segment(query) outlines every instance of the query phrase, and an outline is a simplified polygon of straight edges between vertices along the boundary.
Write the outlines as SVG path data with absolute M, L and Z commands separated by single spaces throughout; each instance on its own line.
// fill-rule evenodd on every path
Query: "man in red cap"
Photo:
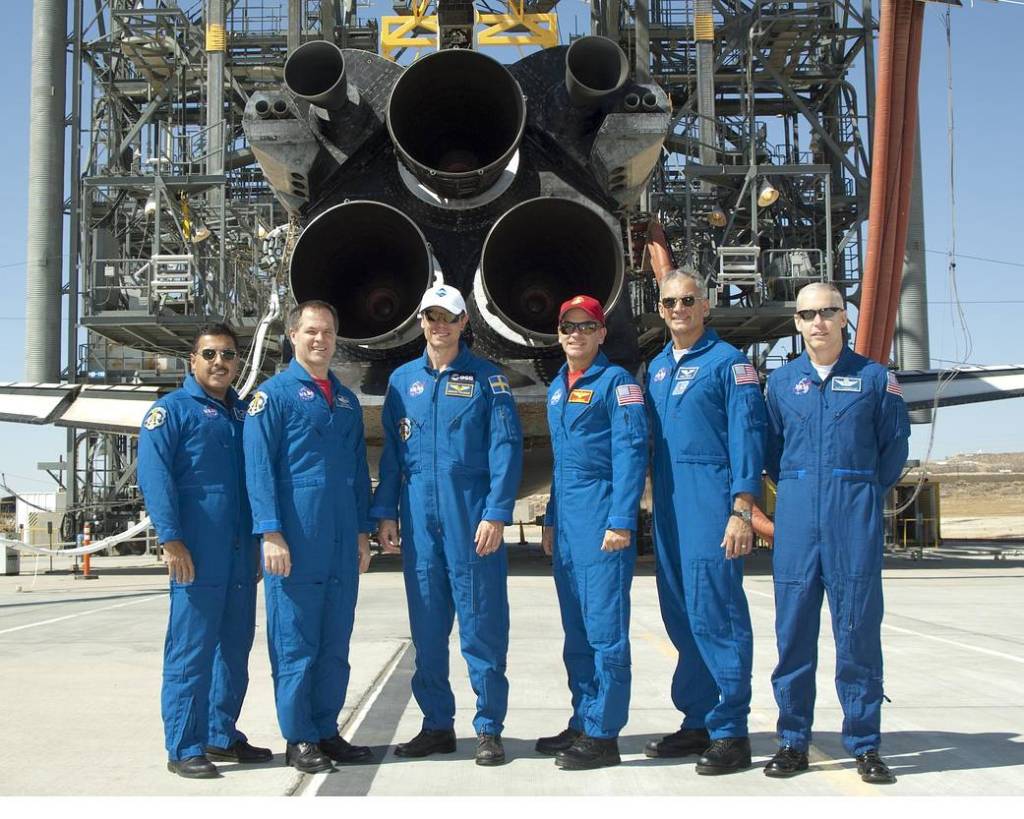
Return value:
M 548 419 L 554 458 L 554 470 L 542 541 L 545 552 L 553 555 L 554 576 L 565 636 L 563 655 L 574 709 L 567 728 L 556 736 L 538 739 L 536 750 L 556 756 L 556 765 L 564 769 L 583 770 L 619 764 L 617 737 L 627 721 L 631 682 L 629 635 L 630 589 L 636 556 L 635 536 L 637 512 L 647 469 L 647 423 L 642 390 L 627 370 L 611 363 L 599 349 L 606 336 L 604 311 L 599 301 L 581 294 L 561 304 L 558 333 L 567 361 L 548 390 Z

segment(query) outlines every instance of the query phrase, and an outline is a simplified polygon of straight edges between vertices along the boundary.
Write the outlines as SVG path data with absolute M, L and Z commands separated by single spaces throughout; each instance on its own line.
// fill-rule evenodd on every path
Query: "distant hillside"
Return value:
M 970 453 L 958 454 L 943 460 L 932 460 L 924 465 L 930 474 L 943 475 L 953 473 L 1013 474 L 1024 476 L 1024 452 L 1010 452 L 1008 453 Z
M 968 453 L 956 455 L 944 460 L 927 462 L 923 467 L 929 478 L 940 483 L 941 513 L 943 518 L 963 516 L 1024 516 L 1024 452 L 1006 453 Z M 919 471 L 914 469 L 909 477 L 916 477 Z

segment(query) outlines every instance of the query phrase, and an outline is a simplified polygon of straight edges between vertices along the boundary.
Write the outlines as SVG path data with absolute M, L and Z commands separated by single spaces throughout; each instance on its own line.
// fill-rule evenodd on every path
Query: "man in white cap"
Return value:
M 424 715 L 421 732 L 409 742 L 397 745 L 395 755 L 413 758 L 456 751 L 454 727 L 455 702 L 449 679 L 448 643 L 456 612 L 459 619 L 461 648 L 478 701 L 474 727 L 477 735 L 476 762 L 480 765 L 500 765 L 506 760 L 501 738 L 508 697 L 508 682 L 505 674 L 508 639 L 507 557 L 503 541 L 504 526 L 510 523 L 522 470 L 522 435 L 508 380 L 495 365 L 476 356 L 459 339 L 468 322 L 463 296 L 452 286 L 431 287 L 421 299 L 420 314 L 426 345 L 423 356 L 396 369 L 390 378 L 382 416 L 384 447 L 370 516 L 379 520 L 379 541 L 386 550 L 399 548 L 399 520 L 409 618 L 417 659 L 411 689 Z

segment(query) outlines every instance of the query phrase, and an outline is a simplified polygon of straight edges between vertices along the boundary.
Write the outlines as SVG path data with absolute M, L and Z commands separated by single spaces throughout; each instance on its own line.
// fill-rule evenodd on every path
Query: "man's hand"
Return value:
M 554 528 L 550 526 L 543 526 L 541 544 L 544 554 L 551 557 L 553 553 Z
M 750 554 L 753 546 L 753 525 L 734 515 L 730 515 L 720 547 L 725 549 L 725 555 L 726 559 L 732 559 Z
M 182 540 L 172 540 L 162 544 L 164 552 L 164 561 L 168 567 L 170 580 L 185 584 L 193 583 L 195 577 L 195 571 L 190 552 Z
M 605 534 L 601 548 L 602 551 L 611 552 L 622 550 L 629 546 L 631 541 L 632 531 L 628 529 L 607 529 Z
M 501 545 L 505 524 L 500 521 L 482 520 L 479 524 L 475 534 L 476 552 L 479 556 L 485 556 L 496 552 Z
M 290 550 L 281 532 L 269 532 L 263 534 L 263 549 L 265 570 L 267 574 L 286 577 L 290 575 L 291 567 Z
M 398 525 L 396 520 L 390 519 L 380 519 L 378 526 L 377 539 L 383 553 L 388 554 L 397 554 L 401 552 L 400 545 Z
M 365 573 L 369 568 L 371 557 L 369 541 L 369 535 L 366 533 L 358 533 L 357 541 L 359 554 L 359 574 Z

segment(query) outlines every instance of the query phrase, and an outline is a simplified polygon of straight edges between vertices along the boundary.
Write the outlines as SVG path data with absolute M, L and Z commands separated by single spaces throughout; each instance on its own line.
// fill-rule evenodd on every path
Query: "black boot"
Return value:
M 321 751 L 317 743 L 304 742 L 286 744 L 286 753 L 285 758 L 286 764 L 304 773 L 315 773 L 333 770 L 333 766 L 330 759 Z
M 581 734 L 569 748 L 556 754 L 555 765 L 565 770 L 587 770 L 618 765 L 621 761 L 616 738 L 602 739 Z
M 782 778 L 791 777 L 800 772 L 808 770 L 808 757 L 806 752 L 799 751 L 790 746 L 784 746 L 778 750 L 771 760 L 767 763 L 764 769 L 764 774 L 769 777 L 776 778 Z
M 203 779 L 220 777 L 219 772 L 206 756 L 200 755 L 177 761 L 167 761 L 167 770 L 185 778 Z
M 486 766 L 495 766 L 503 764 L 506 760 L 505 753 L 502 742 L 501 737 L 497 735 L 485 734 L 479 734 L 477 744 L 475 755 L 475 761 L 477 765 Z
M 645 747 L 645 756 L 653 758 L 677 758 L 692 755 L 699 755 L 709 748 L 711 741 L 706 729 L 682 729 L 659 740 L 648 742 Z
M 371 756 L 371 749 L 367 746 L 358 746 L 352 745 L 339 735 L 325 739 L 321 739 L 318 744 L 322 752 L 336 763 L 354 763 L 368 760 Z
M 733 773 L 747 769 L 751 766 L 751 749 L 748 737 L 732 737 L 713 740 L 710 746 L 699 759 L 696 768 L 697 773 L 703 775 L 716 775 Z
M 226 748 L 214 746 L 207 746 L 205 750 L 207 757 L 214 760 L 234 762 L 244 764 L 262 763 L 272 760 L 273 755 L 270 749 L 252 746 L 245 740 L 239 740 Z
M 452 753 L 456 751 L 456 738 L 453 730 L 435 730 L 423 729 L 413 739 L 408 742 L 397 745 L 394 752 L 396 756 L 417 758 L 427 756 L 436 753 Z
M 553 756 L 559 752 L 569 749 L 576 740 L 582 735 L 581 731 L 571 728 L 567 728 L 555 736 L 543 737 L 538 739 L 535 746 L 535 750 L 542 754 Z
M 875 784 L 891 784 L 896 782 L 896 777 L 881 758 L 876 750 L 870 750 L 856 757 L 857 770 L 864 782 Z

